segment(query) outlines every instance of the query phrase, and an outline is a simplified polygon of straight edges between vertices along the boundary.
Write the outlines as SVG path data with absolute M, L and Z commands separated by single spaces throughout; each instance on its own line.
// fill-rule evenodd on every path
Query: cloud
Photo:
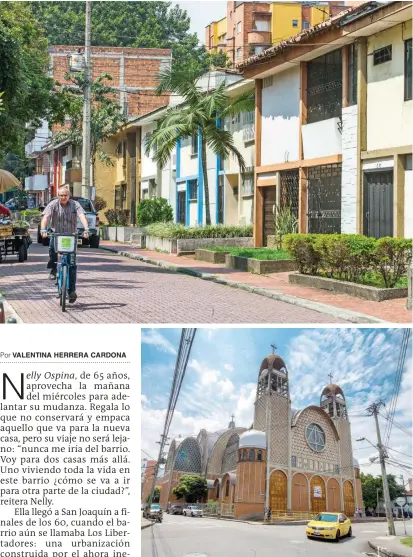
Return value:
M 148 330 L 142 329 L 142 344 L 146 344 L 155 346 L 158 350 L 169 354 L 176 355 L 177 351 L 173 344 L 161 334 L 159 330 L 152 329 Z
M 227 364 L 229 363 L 225 364 L 224 365 L 224 370 L 228 372 L 230 372 L 234 371 L 234 366 L 231 364 Z

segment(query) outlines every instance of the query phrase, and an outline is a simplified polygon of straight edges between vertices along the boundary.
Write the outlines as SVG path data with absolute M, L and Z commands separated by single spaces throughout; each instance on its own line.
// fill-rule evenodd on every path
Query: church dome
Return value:
M 282 368 L 286 368 L 286 366 L 284 362 L 280 356 L 276 354 L 271 354 L 265 358 L 262 362 L 261 366 L 260 367 L 260 373 L 264 370 L 268 369 L 271 367 L 272 369 L 281 370 Z
M 358 460 L 355 458 L 353 458 L 353 466 L 356 468 L 360 469 L 360 466 Z
M 265 432 L 256 430 L 248 430 L 240 435 L 239 444 L 239 448 L 253 448 L 266 449 L 266 436 Z
M 342 395 L 344 398 L 344 394 L 342 390 L 338 385 L 330 383 L 323 389 L 321 396 L 327 395 L 331 393 L 338 394 Z

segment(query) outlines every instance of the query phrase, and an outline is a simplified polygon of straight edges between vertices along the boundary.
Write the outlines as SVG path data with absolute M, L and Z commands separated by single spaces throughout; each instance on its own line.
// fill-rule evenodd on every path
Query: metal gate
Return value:
M 178 192 L 178 210 L 177 221 L 182 224 L 186 226 L 186 193 L 185 191 L 182 191 Z
M 217 207 L 217 223 L 219 224 L 223 224 L 224 222 L 224 175 L 219 175 L 218 178 Z
M 393 236 L 393 171 L 382 171 L 380 172 L 366 172 L 364 176 L 364 233 L 368 236 L 378 238 L 388 236 Z
M 276 192 L 276 187 L 272 186 L 263 188 L 263 195 L 264 199 L 263 210 L 263 236 L 264 246 L 268 245 L 267 244 L 267 239 L 268 235 L 275 235 L 275 220 Z
M 280 173 L 280 207 L 289 207 L 295 216 L 298 218 L 299 208 L 298 210 L 299 202 L 299 170 L 288 170 Z
M 308 232 L 327 234 L 341 233 L 341 164 L 333 164 L 314 167 L 309 168 L 307 178 L 308 200 Z

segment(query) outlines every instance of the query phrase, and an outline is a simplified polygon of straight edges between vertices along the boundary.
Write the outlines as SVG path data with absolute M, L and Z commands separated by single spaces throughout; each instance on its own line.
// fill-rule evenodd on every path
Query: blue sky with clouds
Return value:
M 343 388 L 351 418 L 354 453 L 362 465 L 365 472 L 379 473 L 379 465 L 369 463 L 369 458 L 375 450 L 365 442 L 355 442 L 356 438 L 365 437 L 376 444 L 374 419 L 364 417 L 364 409 L 371 403 L 382 398 L 388 405 L 392 395 L 403 329 L 317 328 L 281 328 L 273 329 L 255 328 L 206 328 L 197 330 L 186 374 L 170 431 L 171 437 L 195 434 L 202 428 L 213 431 L 226 427 L 234 412 L 236 425 L 248 427 L 252 425 L 257 375 L 262 359 L 272 351 L 271 344 L 275 344 L 289 371 L 292 405 L 296 408 L 319 403 L 321 391 L 330 380 L 328 375 L 332 373 L 333 381 Z M 155 458 L 160 447 L 155 443 L 162 431 L 181 333 L 181 329 L 158 328 L 142 330 L 142 449 Z M 405 429 L 411 432 L 412 384 L 412 356 L 410 343 L 405 363 L 395 421 Z M 389 446 L 396 450 L 399 462 L 411 465 L 411 459 L 399 453 L 411 454 L 411 436 L 393 425 Z M 395 467 L 391 472 L 406 475 L 408 471 Z M 381 426 L 384 433 L 388 421 L 381 417 Z

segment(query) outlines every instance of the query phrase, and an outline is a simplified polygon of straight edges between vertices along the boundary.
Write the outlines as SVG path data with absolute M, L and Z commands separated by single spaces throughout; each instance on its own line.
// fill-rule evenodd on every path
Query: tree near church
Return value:
M 172 492 L 178 500 L 183 498 L 186 503 L 195 503 L 199 501 L 204 498 L 207 492 L 207 483 L 206 478 L 198 474 L 188 474 L 180 477 L 178 485 L 172 490 Z
M 241 173 L 245 171 L 245 162 L 242 155 L 236 147 L 232 134 L 216 123 L 241 113 L 255 110 L 254 92 L 248 92 L 235 98 L 230 98 L 226 90 L 225 81 L 215 89 L 202 90 L 198 85 L 199 73 L 198 68 L 194 65 L 187 64 L 186 66 L 168 68 L 160 73 L 157 90 L 158 94 L 169 92 L 176 94 L 184 98 L 184 104 L 169 108 L 161 118 L 155 131 L 147 135 L 146 148 L 147 156 L 152 150 L 155 159 L 160 167 L 165 166 L 179 140 L 199 136 L 200 140 L 200 151 L 197 156 L 201 156 L 206 217 L 206 224 L 211 225 L 209 190 L 207 166 L 207 146 L 211 149 L 214 154 L 224 159 L 233 153 L 238 161 Z
M 103 144 L 125 124 L 126 120 L 119 105 L 116 90 L 106 83 L 112 81 L 112 76 L 108 74 L 101 74 L 91 85 L 91 165 L 92 171 L 91 184 L 94 184 L 95 166 L 97 158 L 109 167 L 114 164 L 112 159 L 103 149 Z M 69 126 L 55 134 L 53 140 L 55 144 L 68 140 L 74 145 L 82 145 L 83 121 L 83 97 L 86 84 L 83 71 L 76 74 L 67 74 L 66 79 L 70 80 L 70 84 L 62 87 L 61 91 L 64 98 L 65 112 L 70 121 Z
M 156 486 L 154 490 L 154 494 L 153 496 L 152 503 L 159 503 L 160 499 L 161 492 L 161 488 L 158 486 Z M 150 499 L 150 494 L 149 494 L 146 502 L 149 503 Z
M 375 477 L 371 474 L 364 474 L 363 471 L 360 475 L 362 487 L 363 501 L 366 508 L 371 508 L 376 509 L 377 505 L 377 495 L 379 500 L 383 500 L 383 493 L 382 476 L 377 476 Z M 388 473 L 387 478 L 389 487 L 390 497 L 392 501 L 401 496 L 404 495 L 403 487 L 398 484 L 394 475 Z

